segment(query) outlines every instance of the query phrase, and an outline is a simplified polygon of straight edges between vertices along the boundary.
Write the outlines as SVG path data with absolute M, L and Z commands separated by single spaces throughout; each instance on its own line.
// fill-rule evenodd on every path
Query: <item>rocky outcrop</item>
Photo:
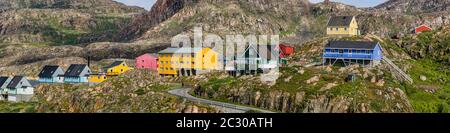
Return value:
M 366 70 L 368 77 L 352 82 L 345 82 L 344 75 L 350 72 L 356 72 L 358 77 L 363 77 L 363 72 L 358 68 L 349 68 L 337 76 L 329 75 L 324 75 L 317 79 L 314 84 L 305 84 L 310 76 L 305 76 L 319 70 L 311 69 L 304 70 L 303 76 L 296 73 L 286 72 L 278 79 L 276 84 L 271 86 L 263 84 L 259 81 L 259 77 L 239 77 L 237 78 L 225 77 L 215 74 L 192 77 L 187 80 L 194 84 L 193 94 L 199 97 L 247 105 L 280 112 L 293 113 L 354 113 L 393 112 L 412 112 L 414 111 L 403 91 L 397 88 L 393 89 L 392 85 L 393 81 L 389 81 L 390 85 L 377 86 L 378 82 L 371 83 L 369 77 L 378 76 L 382 77 L 384 73 L 377 72 L 378 70 Z M 207 77 L 218 77 L 216 78 L 205 78 Z M 401 86 L 396 83 L 396 87 Z
M 121 30 L 119 34 L 119 40 L 116 41 L 125 41 L 135 39 L 141 36 L 142 35 L 151 28 L 157 26 L 157 25 L 171 17 L 188 4 L 193 2 L 193 0 L 158 0 L 154 5 L 150 11 L 139 15 L 133 18 L 130 25 Z
M 446 0 L 390 0 L 386 2 L 375 7 L 375 9 L 381 10 L 398 12 L 405 13 L 409 13 L 428 12 L 432 12 L 449 11 L 450 9 L 450 1 Z
M 223 35 L 234 33 L 240 33 L 245 34 L 249 33 L 268 34 L 272 34 L 286 32 L 285 34 L 294 34 L 300 21 L 306 21 L 306 18 L 303 20 L 302 15 L 308 14 L 309 1 L 305 0 L 292 0 L 270 1 L 266 0 L 230 1 L 204 0 L 195 1 L 187 0 L 173 0 L 175 1 L 160 0 L 155 5 L 151 11 L 139 17 L 136 17 L 129 28 L 125 28 L 121 34 L 121 39 L 128 40 L 153 40 L 155 39 L 166 40 L 178 34 L 186 32 L 189 33 L 194 26 L 202 26 L 205 32 Z
M 36 108 L 37 112 L 44 112 L 48 113 L 52 112 L 69 113 L 144 113 L 212 113 L 219 112 L 218 110 L 204 105 L 190 103 L 164 92 L 166 90 L 170 88 L 170 84 L 166 84 L 151 71 L 139 70 L 133 70 L 120 77 L 114 77 L 103 83 L 96 86 L 78 85 L 41 85 L 36 88 L 36 92 L 33 100 L 37 101 Z
M 96 41 L 112 40 L 112 35 L 115 35 L 118 30 L 124 27 L 129 21 L 131 16 L 145 11 L 144 9 L 136 7 L 130 7 L 120 3 L 109 0 L 5 0 L 1 0 L 0 6 L 5 9 L 0 11 L 0 39 L 0 43 L 18 44 L 23 43 L 29 43 L 35 45 L 53 45 L 76 44 L 84 44 Z

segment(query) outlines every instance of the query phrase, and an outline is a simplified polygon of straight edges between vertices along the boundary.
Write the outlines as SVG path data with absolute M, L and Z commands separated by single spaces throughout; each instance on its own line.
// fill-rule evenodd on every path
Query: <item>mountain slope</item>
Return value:
M 426 12 L 432 12 L 449 11 L 450 9 L 450 0 L 390 0 L 386 2 L 375 7 L 375 9 L 391 11 L 406 13 L 411 14 L 411 13 Z
M 189 32 L 194 26 L 198 25 L 203 27 L 205 32 L 223 35 L 235 33 L 250 34 L 284 34 L 282 35 L 295 34 L 296 29 L 299 27 L 298 23 L 307 20 L 301 16 L 308 14 L 310 3 L 306 0 L 284 0 L 278 1 L 260 0 L 238 1 L 227 1 L 205 0 L 192 1 L 188 0 L 176 0 L 176 2 L 169 3 L 163 0 L 159 0 L 154 6 L 152 10 L 141 18 L 137 18 L 131 26 L 122 31 L 121 38 L 137 40 L 154 39 L 164 40 L 182 32 Z M 151 22 L 149 23 L 142 23 L 144 22 Z M 138 27 L 144 27 L 142 29 Z
M 128 23 L 132 15 L 146 11 L 144 9 L 136 7 L 130 7 L 120 3 L 109 0 L 16 0 L 5 0 L 0 5 L 3 10 L 0 14 L 1 17 L 0 22 L 0 43 L 18 44 L 19 43 L 27 43 L 39 45 L 43 44 L 48 45 L 81 44 L 104 40 L 110 40 L 111 36 Z

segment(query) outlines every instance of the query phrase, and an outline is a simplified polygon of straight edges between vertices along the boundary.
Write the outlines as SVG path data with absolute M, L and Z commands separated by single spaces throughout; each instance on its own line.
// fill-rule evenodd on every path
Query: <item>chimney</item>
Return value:
M 90 69 L 91 60 L 91 57 L 90 52 L 88 52 L 87 59 L 87 64 Z

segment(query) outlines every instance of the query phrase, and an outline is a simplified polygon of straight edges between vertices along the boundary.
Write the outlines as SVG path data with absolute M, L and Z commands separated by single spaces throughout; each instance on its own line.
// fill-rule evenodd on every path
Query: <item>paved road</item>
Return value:
M 213 101 L 195 97 L 191 95 L 188 93 L 190 89 L 185 89 L 181 88 L 183 89 L 179 89 L 171 90 L 169 92 L 170 94 L 178 96 L 186 99 L 193 102 L 199 102 L 197 103 L 207 104 L 211 106 L 213 106 L 220 109 L 226 113 L 243 113 L 250 110 L 254 110 L 259 111 L 265 113 L 274 113 L 274 112 L 266 110 L 255 108 L 243 106 L 228 103 Z

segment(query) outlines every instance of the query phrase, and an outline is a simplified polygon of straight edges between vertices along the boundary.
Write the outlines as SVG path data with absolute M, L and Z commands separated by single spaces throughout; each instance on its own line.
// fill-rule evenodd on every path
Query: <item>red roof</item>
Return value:
M 279 46 L 283 54 L 287 56 L 293 54 L 295 49 L 294 48 L 294 47 L 284 44 L 280 44 Z
M 424 31 L 429 31 L 433 29 L 425 25 L 422 25 L 416 28 L 415 29 L 415 33 L 420 33 Z

